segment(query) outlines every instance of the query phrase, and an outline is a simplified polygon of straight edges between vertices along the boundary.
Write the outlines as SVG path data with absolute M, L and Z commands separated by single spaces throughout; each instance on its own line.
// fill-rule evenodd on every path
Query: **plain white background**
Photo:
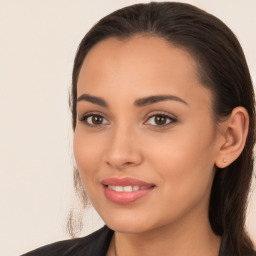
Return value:
M 6 256 L 17 255 L 51 242 L 69 238 L 65 233 L 65 221 L 70 207 L 78 207 L 74 200 L 72 178 L 72 139 L 71 118 L 68 106 L 68 93 L 71 83 L 71 75 L 73 59 L 79 42 L 90 27 L 102 17 L 117 9 L 140 1 L 104 0 L 75 0 L 0 0 L 0 115 L 1 119 L 0 148 L 0 254 Z M 256 81 L 256 0 L 250 0 L 193 0 L 184 2 L 193 4 L 215 15 L 221 19 L 234 31 L 243 47 L 254 82 Z M 252 189 L 247 220 L 248 230 L 256 242 L 256 189 Z M 104 224 L 91 208 L 86 214 L 86 222 L 85 229 L 81 235 L 87 234 Z

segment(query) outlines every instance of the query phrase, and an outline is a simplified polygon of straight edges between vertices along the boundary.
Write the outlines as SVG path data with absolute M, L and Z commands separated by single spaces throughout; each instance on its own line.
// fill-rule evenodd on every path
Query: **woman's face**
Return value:
M 77 91 L 78 98 L 77 107 L 77 123 L 74 135 L 74 154 L 83 185 L 94 207 L 109 227 L 119 232 L 142 232 L 165 226 L 198 221 L 207 218 L 209 198 L 214 172 L 214 168 L 218 147 L 219 132 L 212 113 L 212 96 L 210 91 L 201 85 L 197 77 L 197 67 L 195 61 L 187 51 L 175 47 L 160 38 L 135 36 L 127 40 L 108 39 L 97 44 L 88 54 L 82 66 L 78 80 Z

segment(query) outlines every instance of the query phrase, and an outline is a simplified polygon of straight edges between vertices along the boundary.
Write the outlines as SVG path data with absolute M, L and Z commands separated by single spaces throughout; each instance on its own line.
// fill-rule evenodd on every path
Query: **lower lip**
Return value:
M 105 195 L 111 202 L 118 204 L 128 204 L 134 202 L 139 199 L 145 196 L 152 191 L 154 187 L 151 187 L 147 189 L 137 190 L 138 191 L 124 192 L 118 192 L 108 188 L 107 186 L 103 186 Z

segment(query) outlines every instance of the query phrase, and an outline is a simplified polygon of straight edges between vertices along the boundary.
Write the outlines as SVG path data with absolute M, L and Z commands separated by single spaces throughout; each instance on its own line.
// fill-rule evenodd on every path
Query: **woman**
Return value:
M 198 256 L 256 255 L 251 241 L 245 230 L 245 213 L 248 193 L 253 171 L 253 148 L 255 140 L 255 109 L 253 88 L 245 58 L 238 41 L 228 27 L 215 17 L 191 5 L 179 3 L 150 3 L 130 6 L 117 11 L 107 16 L 100 21 L 89 31 L 80 44 L 74 63 L 71 101 L 74 135 L 74 154 L 78 169 L 75 173 L 75 185 L 83 184 L 84 190 L 82 194 L 85 198 L 85 191 L 96 210 L 107 225 L 87 237 L 63 241 L 40 248 L 25 255 L 182 255 Z

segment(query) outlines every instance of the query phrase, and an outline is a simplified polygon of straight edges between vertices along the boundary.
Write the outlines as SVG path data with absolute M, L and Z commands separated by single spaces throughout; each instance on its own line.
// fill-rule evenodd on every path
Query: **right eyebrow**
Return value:
M 177 101 L 182 103 L 186 105 L 188 105 L 188 103 L 184 100 L 176 96 L 172 95 L 152 95 L 154 96 L 150 96 L 143 98 L 137 99 L 134 103 L 134 105 L 138 107 L 142 107 L 148 105 L 163 101 L 170 100 Z
M 107 107 L 107 108 L 109 107 L 106 101 L 102 98 L 94 96 L 92 96 L 88 94 L 83 94 L 77 98 L 77 102 L 84 101 L 85 101 L 98 105 L 103 107 Z

